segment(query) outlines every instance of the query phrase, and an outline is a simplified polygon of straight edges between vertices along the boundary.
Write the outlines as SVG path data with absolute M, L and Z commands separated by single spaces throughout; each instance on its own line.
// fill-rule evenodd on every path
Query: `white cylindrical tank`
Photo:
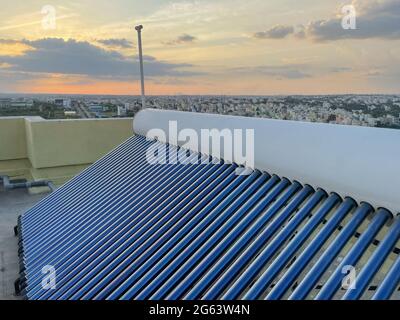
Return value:
M 146 136 L 150 129 L 163 129 L 168 137 L 169 121 L 177 121 L 178 130 L 189 128 L 194 130 L 200 135 L 201 129 L 254 129 L 255 137 L 255 168 L 274 174 L 330 191 L 334 191 L 343 196 L 350 196 L 359 202 L 367 201 L 377 208 L 383 207 L 395 213 L 400 212 L 400 130 L 348 126 L 254 118 L 147 109 L 138 113 L 134 120 L 134 129 L 135 133 Z M 193 144 L 189 148 L 195 151 L 199 151 L 197 145 Z M 182 145 L 183 141 L 178 141 L 178 145 Z

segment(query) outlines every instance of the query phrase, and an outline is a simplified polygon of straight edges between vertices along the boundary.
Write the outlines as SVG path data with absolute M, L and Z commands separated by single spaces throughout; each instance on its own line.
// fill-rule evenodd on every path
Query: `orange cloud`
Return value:
M 24 55 L 27 51 L 31 51 L 35 49 L 24 43 L 16 41 L 10 40 L 0 40 L 0 56 L 20 56 Z
M 0 63 L 0 69 L 4 69 L 12 67 L 12 65 L 8 63 Z

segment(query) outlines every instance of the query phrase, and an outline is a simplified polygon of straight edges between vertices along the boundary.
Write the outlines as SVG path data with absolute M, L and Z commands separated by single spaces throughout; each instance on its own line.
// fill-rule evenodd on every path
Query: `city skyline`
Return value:
M 145 3 L 133 0 L 103 1 L 49 1 L 29 0 L 21 4 L 6 0 L 1 0 L 0 45 L 0 93 L 90 94 L 139 95 L 139 87 L 135 24 L 142 23 L 145 27 L 143 34 L 145 57 L 146 88 L 149 95 L 222 95 L 399 94 L 400 66 L 400 4 L 397 0 L 331 1 L 269 1 L 251 0 L 246 2 L 221 0 L 171 1 L 152 0 Z M 353 5 L 356 11 L 357 29 L 349 30 L 342 29 L 343 5 Z M 54 20 L 42 20 L 54 14 Z

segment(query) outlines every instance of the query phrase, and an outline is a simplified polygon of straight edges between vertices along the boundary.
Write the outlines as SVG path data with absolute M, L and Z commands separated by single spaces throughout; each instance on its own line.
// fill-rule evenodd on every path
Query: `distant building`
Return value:
M 5 108 L 10 106 L 11 104 L 11 99 L 7 98 L 3 98 L 5 99 L 0 99 L 0 108 Z
M 10 107 L 23 108 L 29 108 L 33 106 L 33 102 L 25 101 L 19 101 L 17 102 L 12 102 L 10 103 Z
M 59 107 L 63 107 L 64 105 L 64 100 L 62 99 L 55 99 L 54 101 L 55 105 L 57 105 Z
M 66 109 L 71 109 L 71 105 L 72 105 L 71 99 L 59 99 L 59 98 L 54 100 L 54 105 L 55 103 L 58 107 Z
M 117 115 L 120 116 L 125 116 L 127 112 L 127 109 L 126 108 L 122 106 L 118 106 L 117 109 Z
M 104 110 L 103 106 L 99 105 L 92 105 L 88 107 L 89 111 L 95 113 L 100 113 L 104 111 Z
M 63 100 L 63 107 L 66 109 L 70 109 L 71 107 L 71 101 L 70 99 L 67 99 Z

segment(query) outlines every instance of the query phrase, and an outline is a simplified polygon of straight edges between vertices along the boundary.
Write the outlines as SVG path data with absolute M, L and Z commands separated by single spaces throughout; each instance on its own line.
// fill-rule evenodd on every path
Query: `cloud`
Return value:
M 252 36 L 257 39 L 283 39 L 290 35 L 294 35 L 297 39 L 311 39 L 318 42 L 329 41 L 333 41 L 345 39 L 369 39 L 373 38 L 388 39 L 400 39 L 400 0 L 354 0 L 353 3 L 356 13 L 356 29 L 343 29 L 342 23 L 348 13 L 342 13 L 341 8 L 337 16 L 331 18 L 311 21 L 306 25 L 299 25 L 295 26 L 285 25 L 277 25 L 266 31 L 258 32 Z
M 184 35 L 179 36 L 177 40 L 177 41 L 182 43 L 182 42 L 186 43 L 187 42 L 192 42 L 196 40 L 197 38 L 191 35 L 187 34 L 182 34 Z
M 26 53 L 26 51 L 32 50 L 34 49 L 22 41 L 18 41 L 10 39 L 0 39 L 0 57 L 5 56 L 15 56 L 22 55 Z
M 353 30 L 352 29 L 346 30 L 342 28 L 343 13 L 341 16 L 325 20 L 319 20 L 310 22 L 306 28 L 307 37 L 311 38 L 317 41 L 325 41 L 347 39 L 367 39 L 371 38 L 394 39 L 400 39 L 400 1 L 396 0 L 384 0 L 380 1 L 370 0 L 365 0 L 361 1 L 354 1 L 354 5 L 356 9 L 356 19 L 357 29 Z
M 333 67 L 328 70 L 332 73 L 340 73 L 349 72 L 353 71 L 353 69 L 349 67 Z
M 304 69 L 304 66 L 290 65 L 282 65 L 280 66 L 267 66 L 247 67 L 243 67 L 235 68 L 231 69 L 232 72 L 237 73 L 253 75 L 261 75 L 266 76 L 277 79 L 302 79 L 311 77 L 311 75 L 301 70 Z
M 0 91 L 1 93 L 10 92 L 14 92 L 17 88 L 19 83 L 28 82 L 34 83 L 44 76 L 43 75 L 34 73 L 30 73 L 11 71 L 10 68 L 0 68 Z
M 86 41 L 78 41 L 71 39 L 67 41 L 56 38 L 46 38 L 33 41 L 23 40 L 21 41 L 34 49 L 29 51 L 19 56 L 0 56 L 0 63 L 6 63 L 12 65 L 11 70 L 20 72 L 65 74 L 76 75 L 84 75 L 94 77 L 103 77 L 117 79 L 125 79 L 138 78 L 139 73 L 137 64 L 138 60 L 136 56 L 127 57 L 116 51 L 108 50 L 103 49 Z M 161 61 L 152 56 L 145 56 L 145 73 L 148 77 L 171 76 L 189 76 L 199 74 L 188 69 L 193 66 L 188 64 L 169 63 L 165 61 Z
M 258 32 L 254 34 L 254 38 L 261 39 L 282 39 L 288 36 L 289 35 L 294 33 L 294 27 L 292 26 L 277 25 L 266 31 Z
M 37 20 L 21 23 L 17 24 L 13 23 L 8 25 L 2 26 L 0 26 L 0 31 L 6 31 L 15 29 L 31 27 L 39 25 L 41 25 L 43 20 L 42 21 L 42 17 Z M 67 15 L 57 15 L 55 18 L 56 21 L 58 21 L 75 17 L 79 16 L 76 14 L 69 14 Z
M 0 69 L 12 68 L 11 67 L 13 66 L 11 64 L 7 63 L 0 63 Z
M 134 43 L 124 38 L 119 39 L 117 38 L 111 38 L 109 39 L 101 39 L 96 41 L 101 44 L 110 48 L 120 48 L 125 49 L 134 48 Z
M 306 29 L 304 25 L 300 24 L 296 26 L 294 33 L 294 37 L 299 38 L 297 39 L 302 39 L 306 38 Z
M 375 70 L 372 70 L 368 71 L 365 75 L 368 77 L 377 77 L 385 75 L 381 72 L 383 71 Z
M 197 40 L 197 37 L 187 34 L 183 34 L 181 35 L 175 39 L 167 42 L 164 42 L 164 44 L 169 45 L 176 45 L 183 44 L 192 43 Z
M 16 40 L 10 39 L 0 39 L 0 44 L 4 44 L 8 45 L 19 44 L 20 42 Z

